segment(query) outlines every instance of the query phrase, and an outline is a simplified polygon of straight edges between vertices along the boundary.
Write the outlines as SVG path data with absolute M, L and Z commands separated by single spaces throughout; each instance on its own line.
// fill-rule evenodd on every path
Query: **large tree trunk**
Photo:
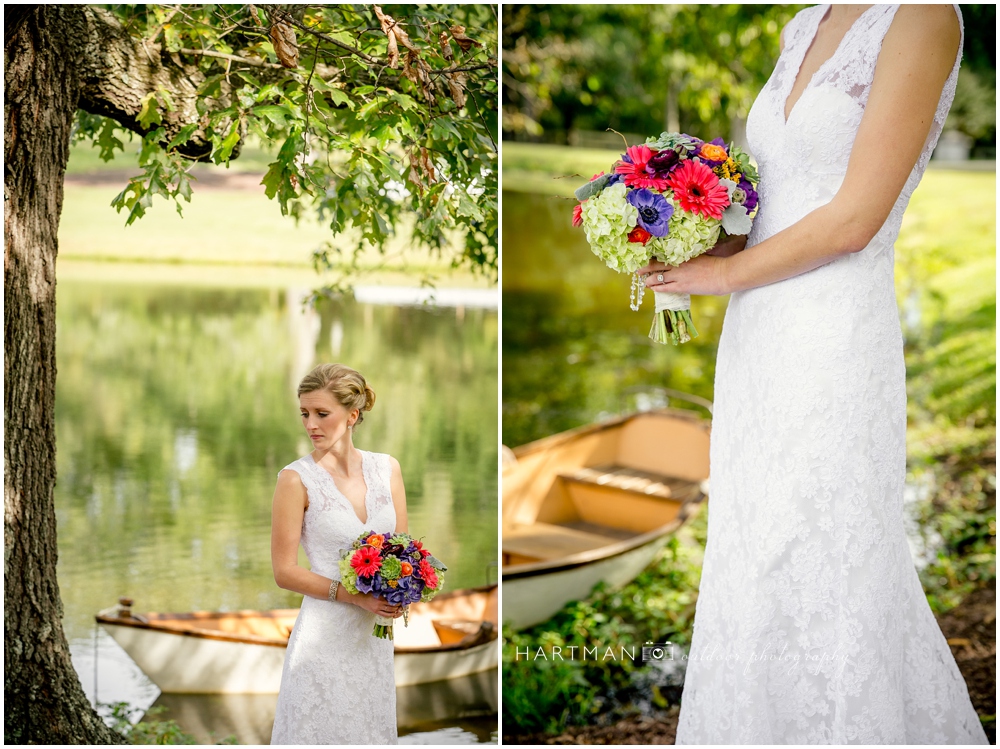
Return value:
M 5 743 L 120 743 L 124 740 L 105 725 L 90 705 L 73 668 L 61 620 L 63 612 L 58 588 L 54 491 L 56 468 L 54 417 L 56 369 L 55 338 L 57 236 L 71 128 L 78 107 L 111 117 L 141 134 L 137 116 L 143 95 L 162 88 L 169 90 L 178 106 L 162 123 L 169 135 L 198 116 L 194 105 L 202 76 L 196 68 L 173 64 L 154 46 L 132 38 L 109 12 L 87 5 L 9 6 L 5 19 L 5 461 L 5 604 Z M 188 144 L 189 156 L 207 158 L 206 143 L 196 140 Z
M 55 271 L 58 227 L 71 128 L 79 95 L 72 57 L 65 52 L 62 20 L 36 7 L 5 34 L 5 442 L 5 571 L 5 743 L 119 743 L 123 740 L 106 726 L 90 705 L 73 668 L 61 621 L 62 609 L 57 580 L 56 525 L 53 497 L 55 478 Z

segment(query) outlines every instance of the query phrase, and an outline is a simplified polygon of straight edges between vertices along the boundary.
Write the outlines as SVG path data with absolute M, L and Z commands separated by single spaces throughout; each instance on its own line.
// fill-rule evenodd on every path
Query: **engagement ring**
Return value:
M 663 274 L 658 274 L 657 276 L 657 280 L 662 283 L 664 279 L 664 278 Z

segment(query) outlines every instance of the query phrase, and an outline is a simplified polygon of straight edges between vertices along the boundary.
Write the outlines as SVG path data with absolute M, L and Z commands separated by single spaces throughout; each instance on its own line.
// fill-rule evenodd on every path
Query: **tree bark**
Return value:
M 177 109 L 164 120 L 169 133 L 198 118 L 194 104 L 201 75 L 196 69 L 173 65 L 156 49 L 143 49 L 143 42 L 132 39 L 110 13 L 89 6 L 50 5 L 19 9 L 5 22 L 5 363 L 4 517 L 5 743 L 123 743 L 123 737 L 109 729 L 92 708 L 75 673 L 62 624 L 63 610 L 58 588 L 54 488 L 55 484 L 56 280 L 57 235 L 72 125 L 78 107 L 111 117 L 137 132 L 143 132 L 136 119 L 143 95 L 162 88 L 169 92 Z M 205 143 L 192 145 L 192 157 L 205 157 Z
M 81 13 L 70 9 L 57 17 L 44 8 L 36 8 L 5 36 L 5 427 L 5 570 L 5 743 L 120 743 L 123 739 L 109 729 L 91 707 L 74 670 L 61 621 L 63 611 L 57 583 L 56 522 L 53 498 L 55 478 L 55 270 L 58 222 L 63 200 L 63 178 L 68 156 L 69 139 L 79 91 L 71 57 L 65 53 L 61 39 L 64 21 L 79 22 Z

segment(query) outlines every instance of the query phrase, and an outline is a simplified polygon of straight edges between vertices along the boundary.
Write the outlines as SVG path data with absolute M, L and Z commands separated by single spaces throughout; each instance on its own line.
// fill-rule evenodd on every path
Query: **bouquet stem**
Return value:
M 376 616 L 376 623 L 372 635 L 379 638 L 393 640 L 393 619 L 380 616 Z
M 659 343 L 677 345 L 687 342 L 698 335 L 690 313 L 690 299 L 689 295 L 684 295 L 655 292 L 656 300 L 656 309 L 650 331 L 649 338 Z

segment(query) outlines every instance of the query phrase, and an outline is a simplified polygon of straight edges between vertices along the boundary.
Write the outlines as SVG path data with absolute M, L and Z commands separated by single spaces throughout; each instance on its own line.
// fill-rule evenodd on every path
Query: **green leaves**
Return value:
M 412 48 L 402 42 L 399 68 L 387 65 L 387 36 L 370 6 L 344 5 L 302 6 L 298 65 L 293 69 L 277 67 L 266 31 L 270 21 L 265 10 L 251 6 L 186 5 L 182 12 L 168 6 L 117 6 L 111 8 L 130 32 L 164 48 L 197 88 L 196 98 L 184 87 L 145 93 L 130 126 L 145 133 L 139 161 L 143 174 L 132 179 L 112 204 L 132 222 L 149 210 L 154 194 L 176 201 L 190 198 L 189 165 L 180 152 L 222 165 L 237 157 L 249 134 L 273 155 L 261 182 L 267 196 L 279 203 L 282 214 L 298 218 L 312 207 L 330 224 L 333 244 L 342 243 L 344 232 L 383 251 L 388 239 L 405 232 L 411 245 L 450 257 L 454 264 L 495 276 L 497 271 L 497 165 L 495 124 L 497 111 L 496 10 L 487 6 L 393 6 L 396 20 Z M 107 159 L 122 146 L 115 123 L 98 118 L 80 123 L 81 137 L 92 138 Z M 442 68 L 467 67 L 462 84 L 474 116 L 460 117 Z M 454 38 L 450 28 L 461 26 L 479 45 L 454 41 L 443 46 L 439 37 Z M 179 53 L 184 48 L 206 53 Z

